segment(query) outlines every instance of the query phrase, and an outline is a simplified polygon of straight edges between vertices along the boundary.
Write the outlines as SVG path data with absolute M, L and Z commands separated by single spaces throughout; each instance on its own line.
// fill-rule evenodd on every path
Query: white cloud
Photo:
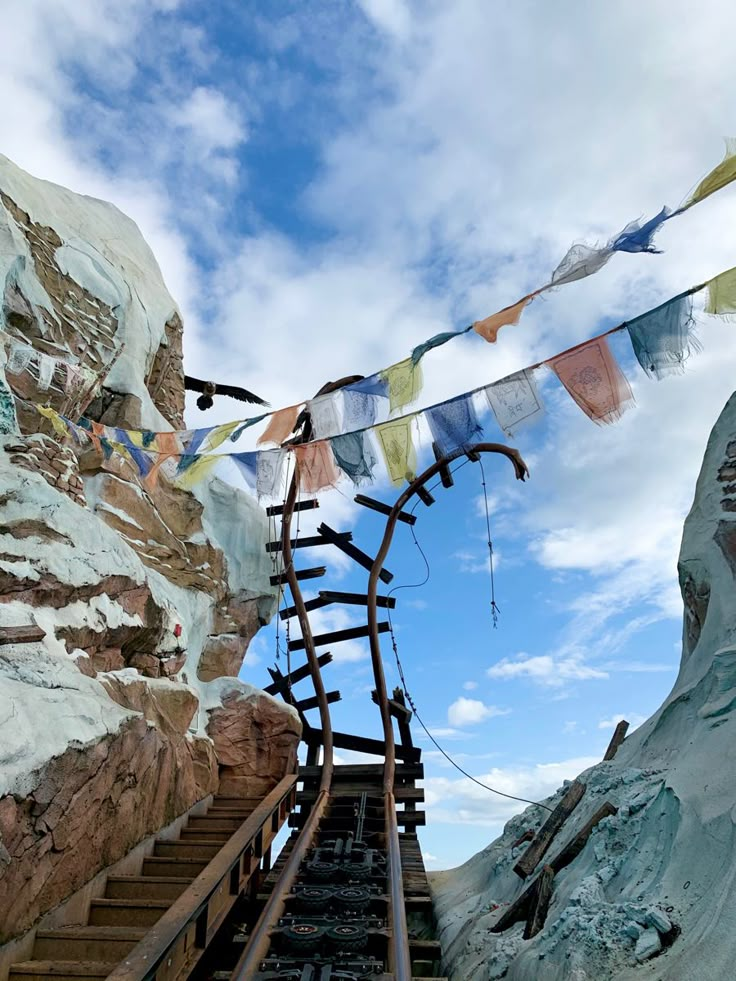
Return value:
M 463 689 L 469 691 L 476 690 L 478 687 L 478 683 L 474 681 L 467 681 L 463 683 Z
M 488 706 L 479 700 L 471 699 L 461 696 L 449 706 L 447 714 L 450 726 L 459 727 L 477 724 L 496 716 L 507 715 L 510 710 L 501 709 L 495 706 Z
M 233 149 L 246 139 L 246 131 L 241 121 L 239 109 L 224 96 L 222 92 L 212 88 L 200 86 L 195 88 L 175 110 L 175 125 L 187 130 L 189 135 L 206 155 L 221 149 Z
M 550 655 L 531 656 L 521 653 L 515 659 L 505 658 L 488 669 L 486 673 L 489 677 L 506 680 L 517 678 L 527 678 L 539 684 L 554 687 L 559 687 L 572 680 L 608 679 L 608 673 L 585 664 L 579 657 L 562 657 L 556 658 Z
M 627 714 L 616 714 L 607 719 L 601 719 L 598 723 L 598 729 L 603 730 L 610 729 L 614 729 L 619 723 L 625 719 L 630 723 L 628 731 L 630 733 L 640 726 L 647 718 L 637 713 L 629 713 Z

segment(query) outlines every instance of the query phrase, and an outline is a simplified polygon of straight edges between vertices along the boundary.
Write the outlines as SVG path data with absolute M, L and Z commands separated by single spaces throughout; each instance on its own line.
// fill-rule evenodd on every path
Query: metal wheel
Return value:
M 368 908 L 371 899 L 371 895 L 368 889 L 362 886 L 348 886 L 335 891 L 333 895 L 333 900 L 337 903 L 341 910 L 354 913 L 363 912 Z
M 318 913 L 322 912 L 326 909 L 333 894 L 332 890 L 328 888 L 319 886 L 303 886 L 296 892 L 296 903 L 299 909 L 312 913 Z
M 360 926 L 346 923 L 331 928 L 326 931 L 326 936 L 328 940 L 336 949 L 346 951 L 358 951 L 362 950 L 367 946 L 368 936 L 366 929 Z
M 319 945 L 323 935 L 323 928 L 313 924 L 303 923 L 299 923 L 283 928 L 282 935 L 283 941 L 287 948 L 298 953 L 315 950 Z
M 306 870 L 308 876 L 319 880 L 326 881 L 333 879 L 337 876 L 339 869 L 337 864 L 330 862 L 314 861 L 307 865 Z

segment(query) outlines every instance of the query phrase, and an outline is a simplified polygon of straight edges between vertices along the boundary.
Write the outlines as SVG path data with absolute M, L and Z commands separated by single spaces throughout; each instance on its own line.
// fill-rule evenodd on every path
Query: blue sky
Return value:
M 8 43 L 0 69 L 4 153 L 31 173 L 113 201 L 139 223 L 185 316 L 186 365 L 195 373 L 246 385 L 280 406 L 308 397 L 327 379 L 382 369 L 436 331 L 464 327 L 542 284 L 573 241 L 603 242 L 630 220 L 676 204 L 722 154 L 721 136 L 734 134 L 736 80 L 731 39 L 736 15 L 726 0 L 595 3 L 374 0 L 210 4 L 188 0 L 8 0 L 2 15 Z M 682 377 L 655 383 L 645 379 L 624 347 L 618 348 L 638 403 L 616 427 L 598 428 L 548 379 L 544 381 L 547 420 L 515 441 L 533 469 L 530 484 L 517 486 L 501 462 L 488 466 L 501 619 L 495 631 L 491 622 L 478 468 L 467 466 L 416 526 L 433 571 L 427 587 L 398 594 L 397 637 L 409 684 L 425 721 L 471 773 L 511 793 L 541 797 L 602 754 L 618 715 L 639 721 L 657 707 L 672 685 L 679 659 L 680 606 L 675 569 L 681 531 L 710 427 L 733 388 L 734 327 L 705 321 L 698 327 L 705 349 Z M 491 347 L 472 335 L 426 356 L 424 405 L 541 360 L 736 264 L 736 191 L 726 190 L 661 230 L 662 256 L 616 256 L 599 274 L 538 302 Z M 429 827 L 421 837 L 432 867 L 455 865 L 489 842 L 516 807 L 469 784 L 426 749 Z M 377 733 L 364 649 L 358 643 L 329 672 L 345 699 L 336 709 L 337 724 Z M 322 497 L 324 521 L 353 532 L 367 552 L 375 545 L 380 522 L 353 507 L 345 490 Z M 389 560 L 398 583 L 420 579 L 424 564 L 405 534 Z M 243 676 L 261 684 L 273 655 L 273 631 L 265 630 L 249 651 Z M 363 580 L 332 557 L 331 580 L 358 589 Z M 239 413 L 224 403 L 190 420 L 221 422 Z

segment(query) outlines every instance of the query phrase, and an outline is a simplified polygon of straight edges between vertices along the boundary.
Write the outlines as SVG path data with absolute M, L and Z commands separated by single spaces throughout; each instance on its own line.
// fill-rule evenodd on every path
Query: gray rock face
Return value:
M 523 941 L 520 925 L 498 935 L 487 932 L 525 886 L 514 874 L 511 845 L 526 829 L 539 827 L 545 816 L 533 807 L 508 822 L 502 836 L 460 868 L 431 876 L 448 975 L 455 981 L 479 981 L 502 976 L 510 981 L 591 981 L 689 978 L 707 981 L 732 977 L 736 951 L 735 854 L 736 772 L 732 764 L 736 728 L 736 398 L 730 398 L 709 438 L 692 508 L 685 523 L 679 569 L 684 606 L 683 649 L 679 675 L 671 693 L 656 714 L 625 740 L 614 760 L 594 767 L 580 776 L 588 792 L 544 859 L 550 862 L 606 799 L 619 811 L 601 822 L 578 857 L 558 875 L 545 927 L 534 939 Z M 560 793 L 546 803 L 559 801 Z
M 0 156 L 0 629 L 36 625 L 45 635 L 39 642 L 0 645 L 0 943 L 17 935 L 139 841 L 218 788 L 223 769 L 241 778 L 238 792 L 264 792 L 293 766 L 301 727 L 295 711 L 235 680 L 251 637 L 275 610 L 266 552 L 267 520 L 255 500 L 212 477 L 191 493 L 174 487 L 162 473 L 154 490 L 145 486 L 123 458 L 62 444 L 31 404 L 48 404 L 74 418 L 82 414 L 114 426 L 165 431 L 181 427 L 184 402 L 180 317 L 151 253 L 135 225 L 112 206 L 33 179 Z M 217 757 L 235 700 L 252 707 L 253 734 L 244 715 L 222 761 Z

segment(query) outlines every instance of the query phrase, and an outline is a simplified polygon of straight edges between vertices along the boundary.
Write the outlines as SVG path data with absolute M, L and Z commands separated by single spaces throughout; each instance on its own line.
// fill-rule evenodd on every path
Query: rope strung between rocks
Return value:
M 495 598 L 494 571 L 493 562 L 493 547 L 491 535 L 488 498 L 485 473 L 480 455 L 478 455 L 478 460 L 481 470 L 487 533 L 487 542 L 489 550 L 490 577 L 491 591 L 491 611 L 494 629 L 497 629 L 498 617 L 500 613 L 500 609 L 497 605 Z

